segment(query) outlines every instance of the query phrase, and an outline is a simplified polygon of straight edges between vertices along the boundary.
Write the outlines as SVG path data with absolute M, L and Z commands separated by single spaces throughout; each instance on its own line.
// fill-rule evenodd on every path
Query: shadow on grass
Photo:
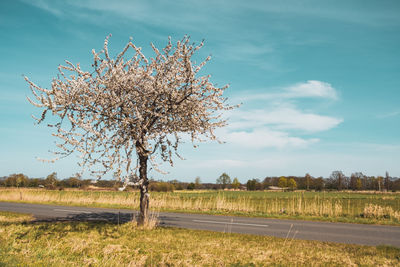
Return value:
M 99 213 L 88 213 L 70 214 L 65 217 L 36 217 L 29 219 L 18 220 L 0 221 L 0 227 L 9 227 L 15 230 L 16 239 L 25 239 L 36 240 L 44 237 L 49 238 L 62 238 L 71 233 L 82 233 L 90 231 L 96 231 L 104 238 L 119 238 L 127 231 L 131 233 L 133 229 L 139 229 L 134 221 L 137 216 L 137 213 L 119 213 L 101 212 Z
M 21 225 L 30 226 L 34 226 L 38 233 L 46 233 L 46 235 L 51 235 L 55 232 L 59 238 L 68 232 L 80 232 L 90 230 L 96 230 L 100 233 L 104 234 L 106 232 L 105 236 L 108 236 L 107 232 L 119 232 L 115 229 L 120 229 L 119 226 L 127 225 L 129 229 L 129 222 L 133 227 L 137 228 L 136 220 L 138 217 L 138 212 L 120 212 L 116 213 L 110 212 L 84 212 L 80 213 L 74 213 L 66 214 L 66 216 L 53 217 L 45 216 L 37 216 L 31 217 L 26 215 L 20 214 L 7 213 L 8 220 L 0 221 L 0 227 L 15 226 Z M 158 219 L 160 215 L 156 212 L 150 212 L 149 216 L 150 218 L 150 225 L 142 226 L 138 228 L 152 229 L 159 224 Z M 19 239 L 20 238 L 24 237 L 29 231 L 27 233 L 20 233 Z
M 118 213 L 104 212 L 94 213 L 89 213 L 69 214 L 65 217 L 44 217 L 36 216 L 34 220 L 30 223 L 49 222 L 102 222 L 114 224 L 122 224 L 133 221 L 137 217 L 137 213 Z

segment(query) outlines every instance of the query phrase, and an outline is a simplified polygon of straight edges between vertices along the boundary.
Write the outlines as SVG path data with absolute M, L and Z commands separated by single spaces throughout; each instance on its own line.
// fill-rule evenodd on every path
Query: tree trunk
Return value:
M 148 186 L 149 182 L 147 176 L 147 164 L 148 156 L 140 156 L 139 154 L 139 161 L 140 189 L 140 212 L 138 221 L 138 225 L 142 225 L 148 220 L 149 202 L 149 198 L 150 196 L 148 192 Z

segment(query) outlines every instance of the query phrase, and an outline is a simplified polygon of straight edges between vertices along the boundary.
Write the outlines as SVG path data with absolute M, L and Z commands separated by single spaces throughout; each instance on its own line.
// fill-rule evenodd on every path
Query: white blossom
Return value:
M 66 66 L 58 66 L 59 76 L 53 79 L 50 90 L 40 87 L 25 77 L 32 91 L 33 99 L 28 98 L 29 102 L 42 110 L 41 117 L 35 120 L 40 124 L 49 113 L 58 118 L 58 123 L 49 126 L 55 129 L 54 135 L 59 139 L 57 157 L 64 157 L 76 152 L 80 153 L 82 169 L 88 169 L 99 178 L 113 170 L 115 177 L 124 178 L 126 184 L 132 182 L 132 176 L 140 166 L 140 161 L 134 164 L 136 158 L 150 159 L 153 169 L 160 171 L 153 155 L 158 155 L 161 160 L 173 164 L 173 156 L 177 154 L 181 134 L 190 134 L 193 144 L 209 139 L 215 140 L 214 129 L 226 125 L 226 121 L 220 119 L 220 111 L 235 108 L 226 104 L 223 92 L 229 86 L 215 87 L 210 81 L 210 76 L 196 76 L 210 58 L 210 56 L 196 66 L 191 59 L 194 53 L 203 46 L 203 42 L 198 45 L 191 44 L 187 36 L 173 45 L 170 38 L 165 48 L 159 50 L 151 43 L 155 56 L 148 60 L 137 46 L 130 40 L 121 52 L 114 59 L 110 57 L 108 49 L 109 36 L 105 39 L 103 50 L 98 53 L 92 50 L 94 71 L 83 71 L 79 65 L 66 61 Z M 142 183 L 148 178 L 141 175 L 137 180 Z M 133 50 L 133 57 L 125 58 L 129 50 Z

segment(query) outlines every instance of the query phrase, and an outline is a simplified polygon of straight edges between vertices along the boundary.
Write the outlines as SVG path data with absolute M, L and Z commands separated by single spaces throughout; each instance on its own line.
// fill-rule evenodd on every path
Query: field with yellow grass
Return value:
M 129 222 L 122 225 L 100 222 L 32 222 L 31 216 L 5 212 L 0 212 L 0 266 L 263 266 L 267 265 L 290 266 L 306 265 L 311 266 L 400 266 L 400 249 L 386 246 L 374 247 L 288 239 L 260 236 L 169 228 L 159 228 L 149 229 L 139 228 L 133 223 Z
M 282 192 L 260 191 L 255 192 L 245 191 L 178 191 L 165 193 L 151 192 L 150 209 L 157 211 L 187 212 L 261 217 L 280 218 L 296 218 L 300 219 L 345 222 L 387 224 L 400 225 L 400 194 L 392 193 L 369 193 L 339 192 Z M 139 205 L 139 192 L 92 191 L 74 190 L 61 191 L 40 189 L 15 189 L 1 188 L 0 193 L 0 201 L 69 205 L 80 206 L 138 209 Z

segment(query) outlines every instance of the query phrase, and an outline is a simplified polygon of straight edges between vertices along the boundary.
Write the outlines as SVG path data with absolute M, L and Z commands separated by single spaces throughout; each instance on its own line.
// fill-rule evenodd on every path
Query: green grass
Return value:
M 307 241 L 228 233 L 228 234 L 212 232 L 170 228 L 156 228 L 152 230 L 138 228 L 132 223 L 118 225 L 101 222 L 77 222 L 33 223 L 29 221 L 31 216 L 0 212 L 0 266 L 263 266 L 267 265 L 278 266 L 351 266 L 357 265 L 368 266 L 400 266 L 400 249 L 388 246 L 381 246 L 375 247 L 329 243 L 316 241 Z
M 314 220 L 340 222 L 385 224 L 400 225 L 400 194 L 388 193 L 323 192 L 269 192 L 225 191 L 178 191 L 171 193 L 163 193 L 151 192 L 150 208 L 157 211 L 186 212 L 228 215 L 251 216 L 277 218 Z M 139 205 L 139 196 L 137 192 L 107 192 L 85 191 L 56 191 L 32 189 L 0 189 L 0 201 L 12 201 L 32 203 L 44 203 L 66 205 L 137 209 Z

